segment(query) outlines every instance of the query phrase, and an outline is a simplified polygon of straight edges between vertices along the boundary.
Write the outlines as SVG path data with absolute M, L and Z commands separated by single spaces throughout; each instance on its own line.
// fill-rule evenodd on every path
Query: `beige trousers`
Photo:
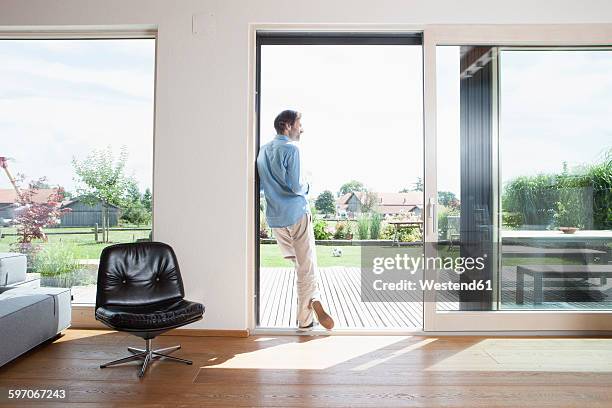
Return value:
M 308 326 L 313 320 L 313 311 L 309 306 L 310 300 L 314 298 L 319 299 L 319 293 L 316 273 L 317 263 L 314 234 L 311 214 L 307 213 L 295 224 L 287 227 L 273 228 L 273 232 L 282 253 L 285 258 L 293 261 L 296 269 L 297 281 L 297 315 L 298 325 L 302 327 Z

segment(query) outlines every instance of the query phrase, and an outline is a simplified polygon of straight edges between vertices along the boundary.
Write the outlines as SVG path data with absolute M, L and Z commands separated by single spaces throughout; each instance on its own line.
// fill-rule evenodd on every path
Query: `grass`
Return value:
M 340 246 L 343 253 L 341 257 L 332 257 L 332 246 L 328 246 L 316 245 L 318 267 L 334 267 L 338 266 L 355 267 L 361 267 L 362 246 Z M 503 257 L 503 266 L 511 266 L 531 264 L 580 264 L 580 261 L 572 258 L 554 257 Z M 292 263 L 282 257 L 279 247 L 275 244 L 262 244 L 260 247 L 260 263 L 261 267 L 293 267 Z M 440 248 L 439 257 L 456 257 L 460 256 L 457 247 L 450 251 L 446 248 Z M 377 256 L 384 256 L 387 251 L 389 256 L 394 256 L 397 252 L 397 247 L 393 248 L 385 247 L 377 247 Z M 412 247 L 413 256 L 420 256 L 422 249 L 418 247 Z
M 79 227 L 77 228 L 49 228 L 43 231 L 48 232 L 88 232 L 88 235 L 49 235 L 48 243 L 38 242 L 45 247 L 59 246 L 63 243 L 71 244 L 74 251 L 74 256 L 79 259 L 98 259 L 103 248 L 114 243 L 133 242 L 139 239 L 148 238 L 150 231 L 110 231 L 110 243 L 96 243 L 91 228 L 87 227 Z M 361 246 L 340 246 L 343 253 L 341 257 L 332 257 L 332 246 L 317 246 L 316 249 L 318 262 L 318 266 L 323 267 L 343 266 L 350 267 L 359 267 L 361 263 Z M 291 267 L 292 263 L 283 258 L 277 244 L 261 244 L 260 249 L 261 267 Z M 504 257 L 503 266 L 511 266 L 525 264 L 563 264 L 576 263 L 576 261 L 560 257 L 530 258 L 514 258 Z M 0 239 L 0 252 L 9 252 L 9 245 L 16 241 L 17 237 L 11 236 Z M 441 248 L 440 256 L 459 256 L 457 249 L 448 252 L 447 248 Z M 2 228 L 2 233 L 15 233 L 15 228 Z
M 575 258 L 551 257 L 513 257 L 511 258 L 503 258 L 502 263 L 503 266 L 533 265 L 556 265 L 573 264 L 577 265 L 580 264 L 584 264 L 580 260 Z
M 110 231 L 110 243 L 96 243 L 92 229 L 87 227 L 73 228 L 47 228 L 43 230 L 46 232 L 88 232 L 91 234 L 83 235 L 48 235 L 48 242 L 44 242 L 37 240 L 34 242 L 46 247 L 60 246 L 63 243 L 69 243 L 74 249 L 74 256 L 79 259 L 98 259 L 103 248 L 116 243 L 134 242 L 138 239 L 149 238 L 149 231 Z M 16 242 L 17 236 L 9 236 L 0 239 L 0 252 L 9 252 L 10 243 Z M 15 228 L 2 228 L 2 233 L 15 233 Z M 101 239 L 101 233 L 98 238 Z
M 341 246 L 343 253 L 341 257 L 332 257 L 332 246 L 316 246 L 317 259 L 319 267 L 344 266 L 353 266 L 358 267 L 361 263 L 361 246 Z M 274 244 L 262 244 L 260 247 L 260 265 L 263 267 L 293 267 L 292 262 L 285 260 L 282 256 L 278 245 Z
M 340 266 L 351 267 L 361 267 L 362 246 L 339 246 L 342 250 L 342 256 L 338 257 L 332 256 L 332 250 L 333 246 L 316 245 L 317 261 L 318 267 L 336 267 Z M 294 265 L 289 261 L 284 259 L 281 254 L 279 247 L 275 244 L 262 244 L 260 247 L 260 263 L 261 267 L 291 267 Z M 389 247 L 369 247 L 376 251 L 377 256 L 386 256 L 386 251 L 390 256 L 394 256 L 397 252 L 397 247 L 393 248 Z M 422 249 L 418 247 L 410 249 L 417 255 L 421 253 Z

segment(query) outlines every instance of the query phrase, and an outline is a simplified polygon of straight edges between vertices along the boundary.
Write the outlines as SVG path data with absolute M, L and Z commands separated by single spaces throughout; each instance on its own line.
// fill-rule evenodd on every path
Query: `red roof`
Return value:
M 382 214 L 406 214 L 412 211 L 416 208 L 422 208 L 423 204 L 423 192 L 413 191 L 411 192 L 402 193 L 382 192 L 375 192 L 377 197 L 377 201 L 374 207 L 375 211 Z M 366 193 L 364 192 L 354 192 L 356 193 L 348 193 L 343 195 L 336 200 L 338 211 L 347 210 L 348 206 L 348 202 L 353 195 L 354 194 L 361 203 L 364 201 Z
M 52 189 L 39 189 L 36 194 L 32 195 L 32 201 L 36 203 L 47 203 L 49 196 L 56 193 L 56 189 Z M 14 189 L 0 189 L 0 204 L 4 204 L 15 203 L 17 199 L 17 194 Z
M 422 206 L 424 198 L 423 192 L 413 191 L 414 192 L 399 193 L 379 192 L 375 192 L 378 198 L 377 205 L 380 206 Z M 340 205 L 348 204 L 348 202 L 353 193 L 347 193 L 337 199 L 337 204 Z M 354 193 L 360 202 L 363 202 L 366 192 L 356 192 Z

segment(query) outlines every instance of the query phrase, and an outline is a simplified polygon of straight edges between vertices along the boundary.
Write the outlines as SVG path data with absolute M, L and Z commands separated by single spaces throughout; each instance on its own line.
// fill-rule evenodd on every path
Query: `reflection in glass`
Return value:
M 438 130 L 438 253 L 459 256 L 488 254 L 487 267 L 477 276 L 492 280 L 494 290 L 488 293 L 468 293 L 461 291 L 443 296 L 437 307 L 447 310 L 545 309 L 609 309 L 612 305 L 612 287 L 606 278 L 612 274 L 612 266 L 609 262 L 612 243 L 612 219 L 610 207 L 612 200 L 612 149 L 609 120 L 612 104 L 612 80 L 608 74 L 612 66 L 612 51 L 604 49 L 562 49 L 441 46 L 437 48 Z M 450 276 L 457 281 L 473 280 L 473 275 Z

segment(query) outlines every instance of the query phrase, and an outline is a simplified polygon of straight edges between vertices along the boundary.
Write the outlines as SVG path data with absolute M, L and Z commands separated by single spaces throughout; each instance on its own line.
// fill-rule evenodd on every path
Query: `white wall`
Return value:
M 252 163 L 247 161 L 249 126 L 248 121 L 249 23 L 335 23 L 374 24 L 400 23 L 405 24 L 529 24 L 612 23 L 612 1 L 546 1 L 520 0 L 500 2 L 478 0 L 410 1 L 369 1 L 343 0 L 291 1 L 275 0 L 251 1 L 89 0 L 0 0 L 0 31 L 28 26 L 73 26 L 154 25 L 158 27 L 158 56 L 154 190 L 155 198 L 155 239 L 173 244 L 181 263 L 188 298 L 206 304 L 206 318 L 193 328 L 244 329 L 248 324 L 247 276 L 250 270 L 247 252 L 249 202 L 247 173 Z M 192 18 L 195 13 L 205 17 L 199 34 L 192 34 Z

